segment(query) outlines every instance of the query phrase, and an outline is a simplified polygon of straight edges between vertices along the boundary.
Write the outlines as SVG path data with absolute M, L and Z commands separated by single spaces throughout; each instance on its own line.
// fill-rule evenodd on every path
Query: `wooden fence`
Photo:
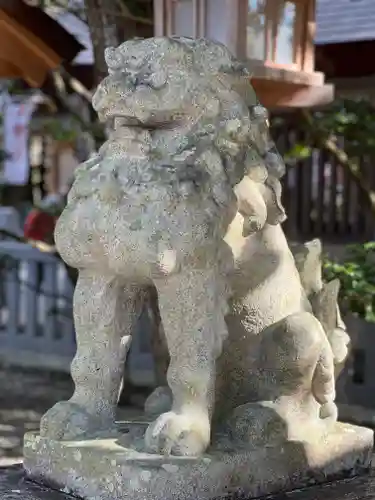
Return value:
M 324 150 L 314 149 L 312 155 L 308 158 L 297 162 L 292 166 L 288 166 L 286 175 L 283 179 L 283 201 L 287 212 L 288 218 L 284 225 L 284 229 L 289 239 L 294 240 L 307 240 L 318 237 L 325 243 L 333 243 L 344 244 L 372 240 L 375 235 L 375 215 L 370 209 L 360 189 L 347 170 L 342 168 L 335 159 Z M 287 153 L 295 143 L 310 143 L 304 137 L 302 132 L 298 133 L 295 128 L 285 126 L 273 129 L 272 134 L 281 155 Z M 363 157 L 359 159 L 360 168 L 365 176 L 368 186 L 375 190 L 375 158 Z M 344 146 L 343 141 L 339 145 Z

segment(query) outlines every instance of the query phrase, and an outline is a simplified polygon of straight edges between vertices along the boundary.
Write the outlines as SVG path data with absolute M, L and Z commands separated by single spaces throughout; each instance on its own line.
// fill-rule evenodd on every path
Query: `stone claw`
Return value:
M 161 415 L 156 421 L 149 426 L 146 432 L 145 439 L 146 447 L 149 452 L 165 455 L 190 456 L 199 456 L 205 452 L 210 442 L 210 425 L 208 417 L 203 417 L 202 414 L 178 414 L 171 411 Z

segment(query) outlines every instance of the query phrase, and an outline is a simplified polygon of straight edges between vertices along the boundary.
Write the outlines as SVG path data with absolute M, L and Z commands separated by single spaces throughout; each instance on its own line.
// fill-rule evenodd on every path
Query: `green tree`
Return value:
M 361 167 L 361 159 L 366 156 L 375 158 L 375 110 L 373 104 L 365 99 L 350 100 L 346 99 L 337 99 L 329 106 L 323 109 L 313 110 L 302 109 L 298 114 L 300 128 L 308 132 L 310 143 L 298 143 L 287 153 L 287 159 L 302 159 L 311 155 L 313 146 L 327 151 L 343 169 L 347 171 L 351 179 L 356 183 L 367 206 L 375 213 L 375 193 L 365 173 Z M 340 145 L 344 141 L 344 146 Z

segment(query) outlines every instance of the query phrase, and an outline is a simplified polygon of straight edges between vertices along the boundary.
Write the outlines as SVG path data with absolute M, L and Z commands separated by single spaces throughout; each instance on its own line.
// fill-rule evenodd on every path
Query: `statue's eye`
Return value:
M 165 73 L 161 71 L 157 71 L 159 72 L 154 72 L 151 74 L 145 74 L 142 80 L 142 82 L 150 87 L 155 90 L 159 90 L 165 86 L 167 81 L 167 77 Z
M 144 63 L 143 59 L 140 58 L 135 55 L 131 55 L 127 60 L 127 64 L 125 64 L 125 67 L 131 68 L 133 70 L 143 68 L 141 67 L 145 64 Z

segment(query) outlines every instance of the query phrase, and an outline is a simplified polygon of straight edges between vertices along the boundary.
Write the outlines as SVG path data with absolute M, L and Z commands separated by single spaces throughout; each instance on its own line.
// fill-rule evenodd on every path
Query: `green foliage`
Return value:
M 365 99 L 337 99 L 324 112 L 320 111 L 313 114 L 314 118 L 319 124 L 320 128 L 330 133 L 345 139 L 345 150 L 348 155 L 353 157 L 375 153 L 375 110 L 373 104 L 369 101 Z
M 153 15 L 152 8 L 152 2 L 140 2 L 137 0 L 122 0 L 122 2 L 129 10 L 134 16 L 137 16 L 152 19 Z
M 6 88 L 8 93 L 11 95 L 20 96 L 29 95 L 30 93 L 30 89 L 24 84 L 23 80 L 19 79 L 10 79 L 12 80 L 7 80 Z
M 312 152 L 314 139 L 314 130 L 318 130 L 328 138 L 332 139 L 340 149 L 342 148 L 349 157 L 353 159 L 369 155 L 375 155 L 375 109 L 372 103 L 365 99 L 337 99 L 331 105 L 317 111 L 310 110 L 313 127 L 308 127 L 306 123 L 302 119 L 298 123 L 298 128 L 302 131 L 306 129 L 306 139 L 293 144 L 292 148 L 285 154 L 285 159 L 288 165 L 292 166 L 298 161 L 304 160 L 310 156 Z M 272 121 L 272 126 L 278 128 L 282 127 L 285 122 L 286 118 L 275 117 Z M 339 141 L 343 138 L 344 142 Z
M 340 305 L 344 312 L 350 312 L 354 315 L 371 322 L 375 322 L 375 242 L 369 242 L 370 243 L 352 245 L 348 247 L 347 259 L 342 264 L 326 260 L 323 267 L 324 277 L 327 282 L 338 277 L 341 283 L 340 296 Z
M 51 118 L 45 121 L 44 127 L 44 132 L 48 135 L 53 139 L 57 141 L 67 141 L 67 142 L 76 140 L 77 134 L 77 128 L 71 123 L 66 122 Z
M 285 161 L 287 165 L 292 166 L 297 161 L 301 161 L 310 157 L 312 153 L 312 149 L 311 146 L 304 145 L 304 144 L 297 143 L 293 145 L 293 146 L 284 156 L 284 161 Z

